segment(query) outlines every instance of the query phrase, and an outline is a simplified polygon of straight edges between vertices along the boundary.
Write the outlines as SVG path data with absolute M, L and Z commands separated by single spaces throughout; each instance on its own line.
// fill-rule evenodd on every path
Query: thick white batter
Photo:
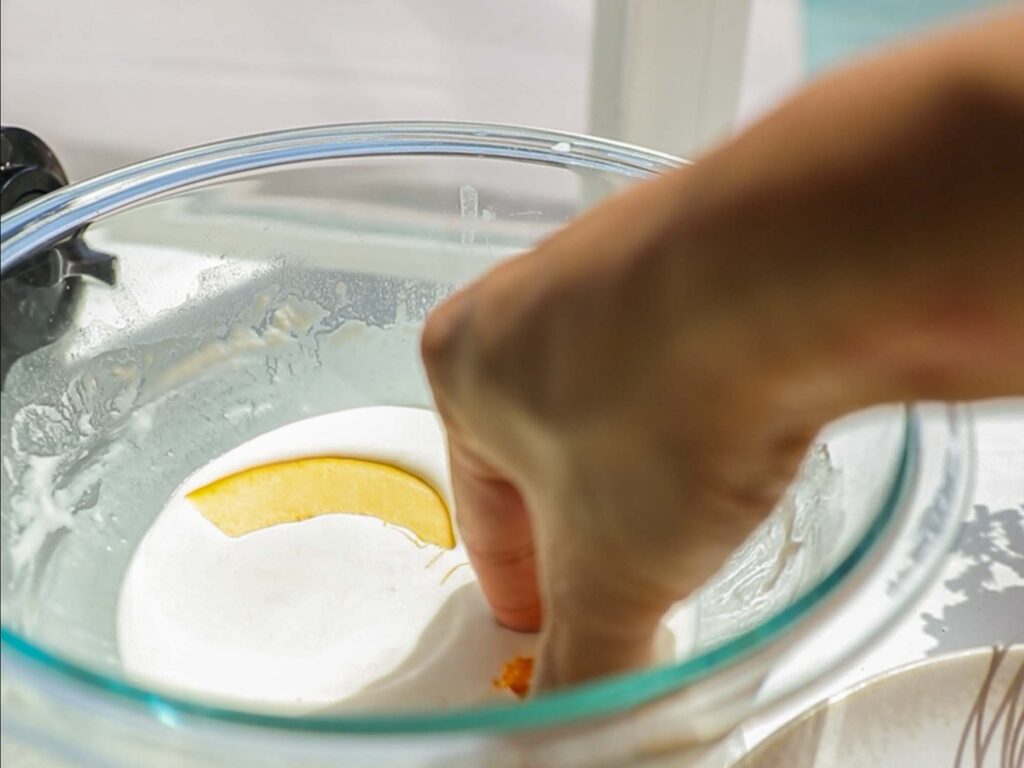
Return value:
M 257 438 L 218 458 L 191 477 L 169 502 L 138 547 L 123 584 L 119 608 L 118 642 L 126 671 L 141 680 L 246 703 L 301 712 L 323 708 L 375 710 L 461 705 L 514 698 L 510 692 L 494 690 L 492 680 L 509 657 L 531 654 L 535 638 L 500 628 L 489 613 L 461 545 L 450 551 L 421 541 L 410 532 L 363 515 L 335 514 L 267 528 L 233 539 L 204 518 L 184 494 L 217 479 L 254 466 L 309 456 L 339 456 L 380 460 L 407 469 L 434 485 L 452 507 L 444 439 L 434 414 L 414 408 L 377 407 L 344 411 L 292 424 Z

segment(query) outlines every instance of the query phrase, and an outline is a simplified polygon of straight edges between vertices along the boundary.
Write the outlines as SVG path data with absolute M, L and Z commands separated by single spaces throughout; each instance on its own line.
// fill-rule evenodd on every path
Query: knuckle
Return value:
M 450 361 L 453 355 L 458 330 L 457 325 L 457 319 L 452 317 L 452 308 L 447 304 L 441 306 L 428 316 L 420 340 L 421 355 L 428 372 L 436 372 L 446 366 Z

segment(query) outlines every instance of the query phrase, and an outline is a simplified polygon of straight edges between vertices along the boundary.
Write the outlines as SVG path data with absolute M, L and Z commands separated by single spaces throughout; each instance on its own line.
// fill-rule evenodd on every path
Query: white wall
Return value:
M 722 0 L 729 13 L 708 14 L 719 0 L 433 0 L 299 0 L 295 2 L 244 0 L 134 2 L 121 0 L 70 3 L 63 0 L 3 0 L 0 30 L 0 120 L 34 130 L 52 145 L 74 180 L 168 151 L 228 137 L 303 125 L 373 120 L 434 119 L 503 122 L 602 134 L 689 156 L 729 131 L 740 73 L 739 116 L 745 121 L 777 101 L 799 78 L 798 0 L 753 0 L 749 28 L 745 19 L 748 0 Z M 640 34 L 604 35 L 596 58 L 592 50 L 597 6 L 625 8 L 622 13 L 638 20 Z M 624 58 L 608 53 L 615 40 L 630 43 Z M 625 78 L 621 92 L 612 87 L 619 74 Z M 742 35 L 746 34 L 748 53 L 744 60 Z M 691 49 L 706 42 L 699 57 Z
M 131 0 L 73 3 L 62 0 L 4 0 L 2 7 L 0 112 L 3 122 L 33 129 L 52 145 L 76 179 L 151 155 L 222 138 L 280 128 L 336 122 L 409 119 L 454 119 L 529 124 L 578 131 L 585 130 L 592 5 L 579 0 L 444 0 L 436 3 L 413 0 L 303 0 L 292 2 L 258 2 L 243 0 L 138 2 Z

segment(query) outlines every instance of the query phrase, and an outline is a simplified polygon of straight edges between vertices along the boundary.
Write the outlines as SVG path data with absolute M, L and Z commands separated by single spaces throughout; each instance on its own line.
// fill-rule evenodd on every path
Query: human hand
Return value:
M 786 407 L 776 396 L 785 371 L 772 369 L 742 326 L 742 294 L 707 279 L 699 265 L 669 255 L 658 235 L 675 222 L 676 200 L 685 195 L 686 170 L 608 203 L 524 258 L 506 264 L 435 312 L 424 334 L 424 354 L 439 409 L 447 426 L 460 531 L 488 599 L 501 623 L 518 630 L 544 630 L 535 687 L 543 690 L 649 663 L 657 624 L 667 609 L 705 580 L 771 509 L 793 475 L 821 419 Z
M 657 623 L 667 609 L 706 579 L 765 516 L 785 489 L 818 428 L 845 412 L 876 403 L 915 399 L 971 399 L 1024 393 L 1024 122 L 1024 14 L 1016 13 L 868 62 L 813 87 L 755 128 L 694 164 L 606 202 L 533 251 L 501 266 L 436 310 L 424 328 L 423 355 L 438 408 L 447 427 L 459 526 L 482 587 L 499 621 L 524 632 L 542 628 L 537 686 L 541 690 L 648 664 Z

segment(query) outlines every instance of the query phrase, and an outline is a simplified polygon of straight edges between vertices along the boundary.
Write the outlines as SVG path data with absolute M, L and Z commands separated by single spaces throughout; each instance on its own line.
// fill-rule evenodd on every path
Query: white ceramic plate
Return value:
M 981 768 L 1024 768 L 1024 643 L 1005 648 L 983 648 L 932 659 L 880 675 L 815 706 L 786 725 L 735 764 L 734 768 Z

